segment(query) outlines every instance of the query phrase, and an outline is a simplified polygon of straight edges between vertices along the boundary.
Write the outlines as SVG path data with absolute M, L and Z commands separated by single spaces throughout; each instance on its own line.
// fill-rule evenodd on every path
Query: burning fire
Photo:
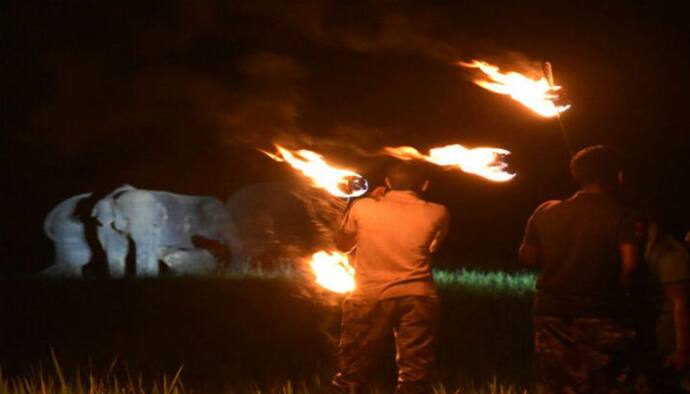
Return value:
M 355 286 L 354 277 L 355 270 L 349 263 L 347 255 L 339 252 L 334 252 L 330 253 L 325 251 L 319 251 L 313 255 L 311 260 L 310 265 L 316 277 L 316 283 L 329 290 L 338 293 L 347 293 L 353 290 Z
M 322 188 L 334 196 L 347 198 L 360 196 L 366 193 L 368 189 L 368 184 L 365 178 L 358 174 L 348 169 L 337 168 L 330 165 L 326 162 L 320 154 L 307 150 L 303 150 L 291 151 L 276 144 L 277 154 L 261 151 L 273 159 L 280 162 L 286 162 L 296 169 L 300 171 L 306 176 L 310 178 L 315 186 Z
M 459 144 L 455 144 L 442 147 L 431 149 L 428 156 L 421 153 L 416 149 L 408 146 L 396 147 L 387 147 L 382 151 L 386 154 L 402 160 L 422 160 L 442 166 L 451 167 L 457 167 L 464 172 L 474 174 L 495 182 L 503 182 L 511 180 L 515 175 L 507 170 L 508 166 L 502 159 L 511 153 L 506 150 L 498 148 L 488 148 L 484 147 L 471 149 L 466 148 Z
M 499 67 L 480 60 L 474 60 L 470 63 L 458 62 L 457 64 L 464 67 L 480 69 L 489 79 L 478 79 L 473 82 L 486 89 L 499 94 L 508 95 L 515 100 L 521 103 L 538 114 L 545 117 L 552 117 L 569 109 L 571 105 L 562 105 L 556 104 L 560 96 L 556 93 L 562 88 L 549 82 L 545 76 L 539 79 L 532 79 L 522 74 L 513 71 L 505 73 L 499 71 Z

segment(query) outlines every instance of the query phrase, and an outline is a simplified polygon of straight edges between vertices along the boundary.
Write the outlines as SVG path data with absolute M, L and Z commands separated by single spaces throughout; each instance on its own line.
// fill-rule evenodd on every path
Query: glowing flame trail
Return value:
M 396 147 L 385 147 L 382 153 L 403 160 L 422 160 L 445 167 L 456 167 L 464 172 L 474 174 L 495 182 L 503 182 L 511 180 L 516 174 L 508 172 L 508 165 L 502 159 L 511 153 L 506 150 L 498 148 L 479 148 L 469 149 L 457 144 L 431 149 L 428 156 L 421 153 L 416 149 L 408 146 Z
M 478 79 L 474 81 L 477 85 L 493 92 L 509 96 L 543 117 L 553 117 L 569 109 L 571 105 L 560 105 L 555 102 L 560 98 L 557 93 L 562 87 L 551 84 L 545 77 L 534 80 L 520 73 L 512 71 L 505 73 L 499 71 L 499 67 L 480 60 L 474 60 L 469 63 L 457 62 L 457 65 L 469 68 L 476 68 L 483 72 L 489 79 Z
M 366 193 L 368 189 L 368 184 L 365 178 L 351 170 L 338 168 L 331 166 L 324 160 L 322 156 L 312 151 L 306 150 L 291 151 L 276 144 L 277 154 L 261 151 L 274 160 L 281 162 L 286 162 L 312 180 L 313 184 L 318 187 L 322 188 L 334 196 L 347 198 L 360 196 Z
M 338 293 L 347 293 L 352 291 L 355 286 L 354 278 L 355 270 L 349 263 L 347 255 L 342 253 L 336 252 L 331 253 L 324 251 L 319 251 L 313 255 L 311 260 L 310 265 L 316 277 L 316 283 L 329 290 Z

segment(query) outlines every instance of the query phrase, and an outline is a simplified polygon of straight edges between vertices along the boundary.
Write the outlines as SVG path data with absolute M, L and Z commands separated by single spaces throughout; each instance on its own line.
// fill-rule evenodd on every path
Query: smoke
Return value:
M 24 107 L 27 115 L 11 136 L 21 143 L 46 153 L 46 168 L 59 163 L 65 174 L 81 171 L 86 178 L 74 187 L 88 191 L 98 179 L 117 178 L 114 182 L 164 188 L 175 179 L 175 189 L 194 190 L 181 184 L 210 184 L 209 180 L 195 181 L 200 169 L 215 167 L 216 174 L 239 161 L 238 150 L 268 149 L 274 142 L 293 148 L 305 148 L 340 157 L 371 158 L 371 152 L 394 141 L 413 144 L 417 141 L 400 141 L 402 137 L 426 138 L 416 130 L 444 129 L 443 118 L 432 112 L 452 93 L 433 87 L 460 73 L 451 62 L 468 56 L 464 51 L 470 38 L 458 33 L 444 9 L 431 5 L 390 2 L 355 5 L 323 0 L 302 2 L 298 5 L 266 0 L 225 3 L 209 0 L 191 2 L 178 0 L 154 9 L 138 3 L 105 3 L 96 8 L 69 3 L 49 10 L 30 2 L 16 5 L 13 33 L 14 52 L 26 56 L 22 63 L 31 66 L 9 87 L 32 97 Z M 30 24 L 36 29 L 21 28 Z
M 139 4 L 104 4 L 98 7 L 65 6 L 37 12 L 36 4 L 17 5 L 16 32 L 19 46 L 36 53 L 28 62 L 49 80 L 36 93 L 41 97 L 21 135 L 24 140 L 54 145 L 62 158 L 72 159 L 111 144 L 136 146 L 128 152 L 140 158 L 163 146 L 163 150 L 177 150 L 193 141 L 253 146 L 271 141 L 307 142 L 315 136 L 323 142 L 339 140 L 354 147 L 356 143 L 369 144 L 387 131 L 367 119 L 355 119 L 332 111 L 317 98 L 323 95 L 315 70 L 324 67 L 324 57 L 331 57 L 333 62 L 349 53 L 375 56 L 389 54 L 426 59 L 446 67 L 464 55 L 467 38 L 448 33 L 455 28 L 443 9 L 432 5 L 391 2 L 368 2 L 358 5 L 322 0 L 304 1 L 298 5 L 266 0 L 225 3 L 208 0 L 194 2 L 179 0 L 155 9 Z M 324 118 L 332 115 L 331 123 L 309 124 L 315 112 L 321 110 Z M 39 27 L 30 31 L 18 27 L 30 21 Z M 337 96 L 344 93 L 334 90 L 328 93 Z M 340 75 L 347 80 L 353 75 Z
M 299 125 L 299 107 L 301 99 L 299 82 L 308 77 L 308 71 L 294 58 L 288 55 L 263 51 L 249 53 L 240 59 L 238 67 L 243 79 L 243 87 L 232 93 L 232 102 L 219 117 L 219 127 L 224 142 L 228 144 L 242 144 L 255 147 L 262 146 L 286 135 L 299 136 L 302 132 Z
M 269 18 L 292 28 L 299 32 L 307 39 L 320 44 L 364 53 L 387 52 L 411 53 L 430 57 L 439 61 L 452 62 L 459 54 L 457 45 L 441 37 L 443 33 L 443 28 L 448 27 L 443 11 L 427 5 L 405 5 L 395 2 L 364 2 L 357 4 L 318 0 L 302 2 L 298 10 L 286 3 L 267 1 L 246 2 L 242 8 L 250 14 Z

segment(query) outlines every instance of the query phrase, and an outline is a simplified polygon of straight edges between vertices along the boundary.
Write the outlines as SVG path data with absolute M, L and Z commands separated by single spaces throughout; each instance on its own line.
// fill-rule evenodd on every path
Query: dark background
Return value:
M 478 88 L 451 62 L 478 57 L 509 67 L 517 62 L 551 60 L 558 83 L 566 87 L 574 106 L 563 118 L 575 147 L 603 143 L 617 147 L 629 158 L 629 193 L 640 206 L 656 207 L 661 218 L 678 234 L 690 228 L 688 174 L 689 33 L 688 15 L 682 2 L 556 2 L 552 1 L 362 2 L 304 1 L 290 6 L 281 1 L 22 1 L 2 2 L 0 25 L 1 57 L 3 191 L 2 272 L 32 272 L 50 262 L 50 245 L 41 232 L 42 219 L 57 202 L 77 193 L 111 189 L 123 183 L 187 194 L 211 194 L 223 199 L 242 186 L 261 181 L 299 180 L 288 167 L 270 161 L 255 150 L 276 142 L 317 150 L 365 174 L 373 183 L 379 181 L 386 161 L 357 154 L 355 147 L 374 152 L 386 145 L 413 145 L 421 149 L 451 143 L 500 146 L 513 151 L 511 164 L 518 175 L 511 183 L 495 184 L 457 172 L 437 171 L 431 198 L 448 205 L 452 212 L 452 233 L 440 259 L 445 266 L 473 265 L 490 269 L 511 267 L 525 221 L 534 207 L 544 199 L 565 197 L 576 189 L 567 172 L 567 156 L 556 120 L 540 118 L 509 99 Z

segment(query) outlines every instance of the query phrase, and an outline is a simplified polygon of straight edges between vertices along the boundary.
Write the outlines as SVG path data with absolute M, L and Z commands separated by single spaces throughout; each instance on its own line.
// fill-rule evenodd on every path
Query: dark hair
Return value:
M 394 165 L 389 168 L 387 173 L 387 177 L 390 187 L 394 190 L 402 190 L 421 191 L 424 184 L 428 179 L 426 175 L 425 167 L 423 163 L 415 162 L 402 162 Z
M 618 176 L 622 168 L 621 160 L 619 154 L 614 150 L 602 145 L 598 145 L 585 148 L 576 153 L 572 159 L 570 164 L 571 174 L 578 184 L 582 187 L 593 184 L 608 185 L 615 185 L 618 181 Z

